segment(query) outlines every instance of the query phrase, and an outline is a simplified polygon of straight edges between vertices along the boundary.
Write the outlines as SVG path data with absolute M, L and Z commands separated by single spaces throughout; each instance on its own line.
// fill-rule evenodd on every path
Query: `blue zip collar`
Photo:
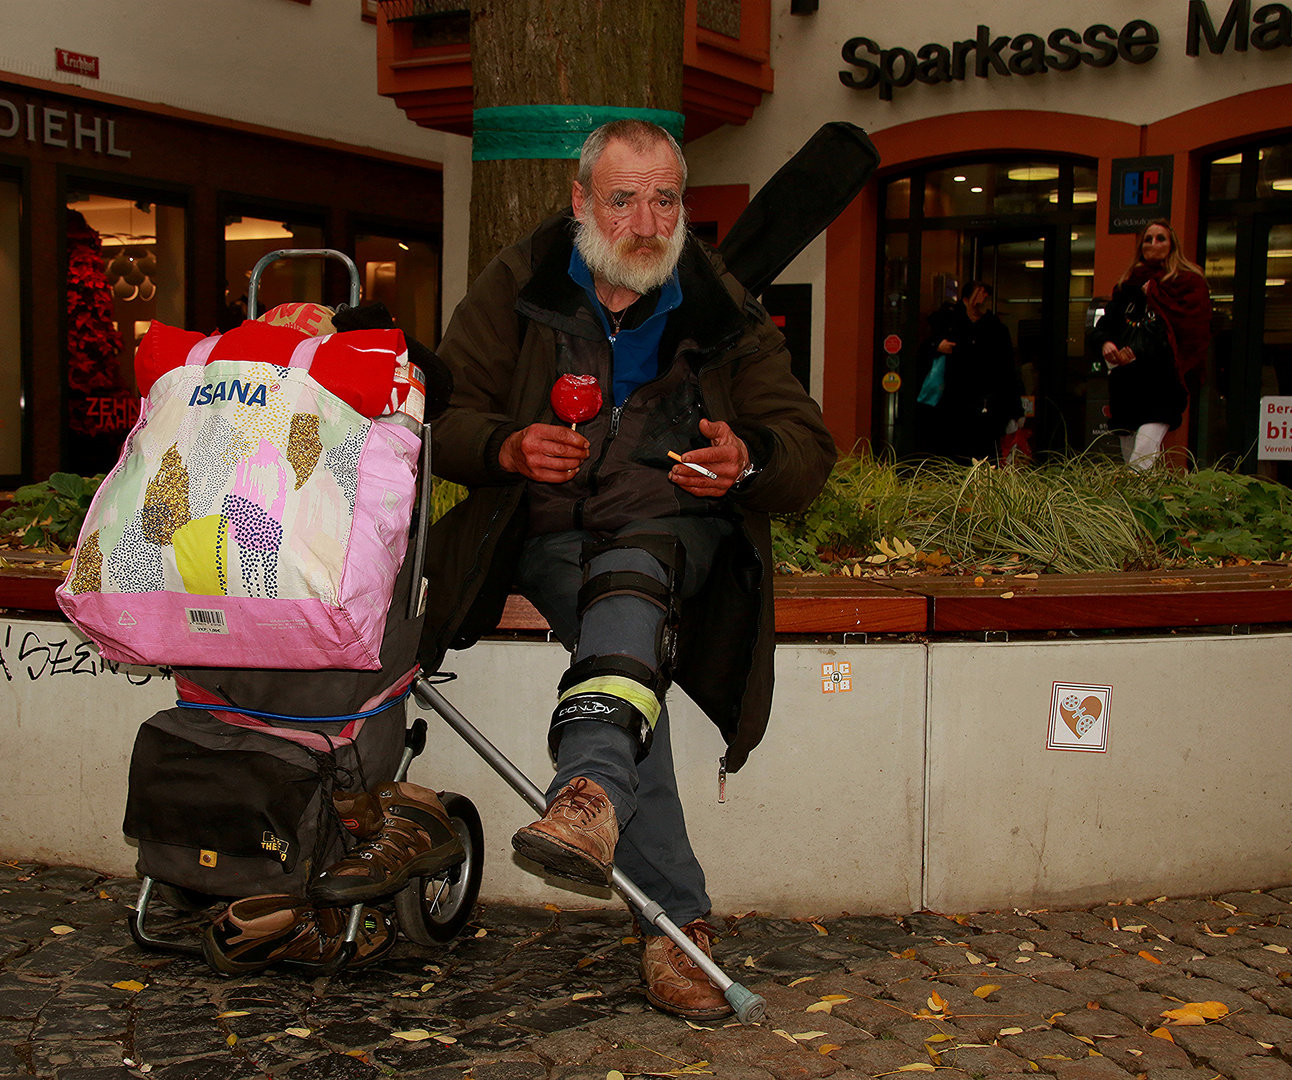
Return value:
M 596 295 L 594 281 L 576 246 L 572 251 L 568 270 L 570 278 L 582 287 L 612 346 L 613 388 L 615 406 L 622 406 L 634 390 L 657 375 L 659 366 L 658 350 L 668 314 L 682 303 L 682 293 L 676 270 L 663 285 L 653 313 L 639 326 L 613 334 L 602 305 Z

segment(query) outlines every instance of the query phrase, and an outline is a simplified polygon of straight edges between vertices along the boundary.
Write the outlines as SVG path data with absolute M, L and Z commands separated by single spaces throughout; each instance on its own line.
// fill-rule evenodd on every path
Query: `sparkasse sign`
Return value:
M 918 82 L 930 85 L 964 80 L 971 74 L 977 78 L 1043 75 L 1051 71 L 1068 72 L 1080 67 L 1107 68 L 1121 61 L 1134 65 L 1148 64 L 1158 54 L 1161 40 L 1157 27 L 1142 19 L 1132 19 L 1119 28 L 1096 22 L 1082 31 L 1061 27 L 1046 33 L 994 34 L 990 26 L 979 23 L 975 37 L 946 44 L 931 42 L 916 48 L 884 47 L 869 37 L 852 37 L 842 46 L 842 58 L 853 70 L 841 70 L 838 77 L 845 86 L 862 91 L 878 86 L 880 100 L 892 100 L 894 91 Z M 1292 8 L 1283 3 L 1265 3 L 1253 13 L 1251 0 L 1233 0 L 1217 28 L 1206 0 L 1189 0 L 1186 33 L 1186 56 L 1199 57 L 1203 46 L 1214 56 L 1225 52 L 1233 42 L 1233 52 L 1247 52 L 1249 44 L 1261 51 L 1292 47 Z

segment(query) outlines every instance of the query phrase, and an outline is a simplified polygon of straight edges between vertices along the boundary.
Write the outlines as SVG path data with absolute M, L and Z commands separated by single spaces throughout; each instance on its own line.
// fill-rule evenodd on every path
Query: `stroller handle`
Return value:
M 281 249 L 268 253 L 257 262 L 251 273 L 248 290 L 248 318 L 253 320 L 257 318 L 258 308 L 258 290 L 261 277 L 265 269 L 272 263 L 280 259 L 311 257 L 333 258 L 341 262 L 347 267 L 350 278 L 350 294 L 349 306 L 354 307 L 359 304 L 361 297 L 359 271 L 353 260 L 343 252 L 333 249 L 318 248 L 320 249 Z

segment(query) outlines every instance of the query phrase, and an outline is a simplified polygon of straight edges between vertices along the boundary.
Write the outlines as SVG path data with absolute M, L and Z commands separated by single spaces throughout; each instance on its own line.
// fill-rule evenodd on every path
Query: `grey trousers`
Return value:
M 605 788 L 621 830 L 614 863 L 680 926 L 708 914 L 711 907 L 702 870 L 688 838 L 674 770 L 667 707 L 663 702 L 650 753 L 639 763 L 635 762 L 636 742 L 622 729 L 607 723 L 584 721 L 566 725 L 559 746 L 556 774 L 547 792 L 549 800 L 574 777 L 584 776 Z M 575 530 L 532 537 L 526 543 L 517 568 L 516 587 L 543 614 L 561 642 L 574 653 L 575 662 L 588 655 L 627 655 L 657 670 L 656 644 L 663 613 L 651 602 L 632 596 L 611 596 L 589 606 L 580 624 L 575 600 L 583 578 L 581 550 L 590 533 Z M 705 582 L 721 540 L 732 532 L 732 524 L 718 518 L 675 517 L 638 522 L 619 530 L 617 537 L 646 533 L 668 533 L 680 539 L 687 555 L 680 599 L 694 595 Z M 644 551 L 623 548 L 597 557 L 590 568 L 591 573 L 633 569 L 664 582 L 665 574 L 658 562 Z M 656 933 L 654 926 L 643 926 L 643 933 Z

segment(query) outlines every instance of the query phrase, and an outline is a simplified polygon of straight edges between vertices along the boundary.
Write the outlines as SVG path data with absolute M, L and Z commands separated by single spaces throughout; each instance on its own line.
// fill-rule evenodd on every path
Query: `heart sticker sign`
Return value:
M 1054 682 L 1053 686 L 1047 749 L 1074 750 L 1090 752 L 1107 752 L 1108 716 L 1112 687 Z

